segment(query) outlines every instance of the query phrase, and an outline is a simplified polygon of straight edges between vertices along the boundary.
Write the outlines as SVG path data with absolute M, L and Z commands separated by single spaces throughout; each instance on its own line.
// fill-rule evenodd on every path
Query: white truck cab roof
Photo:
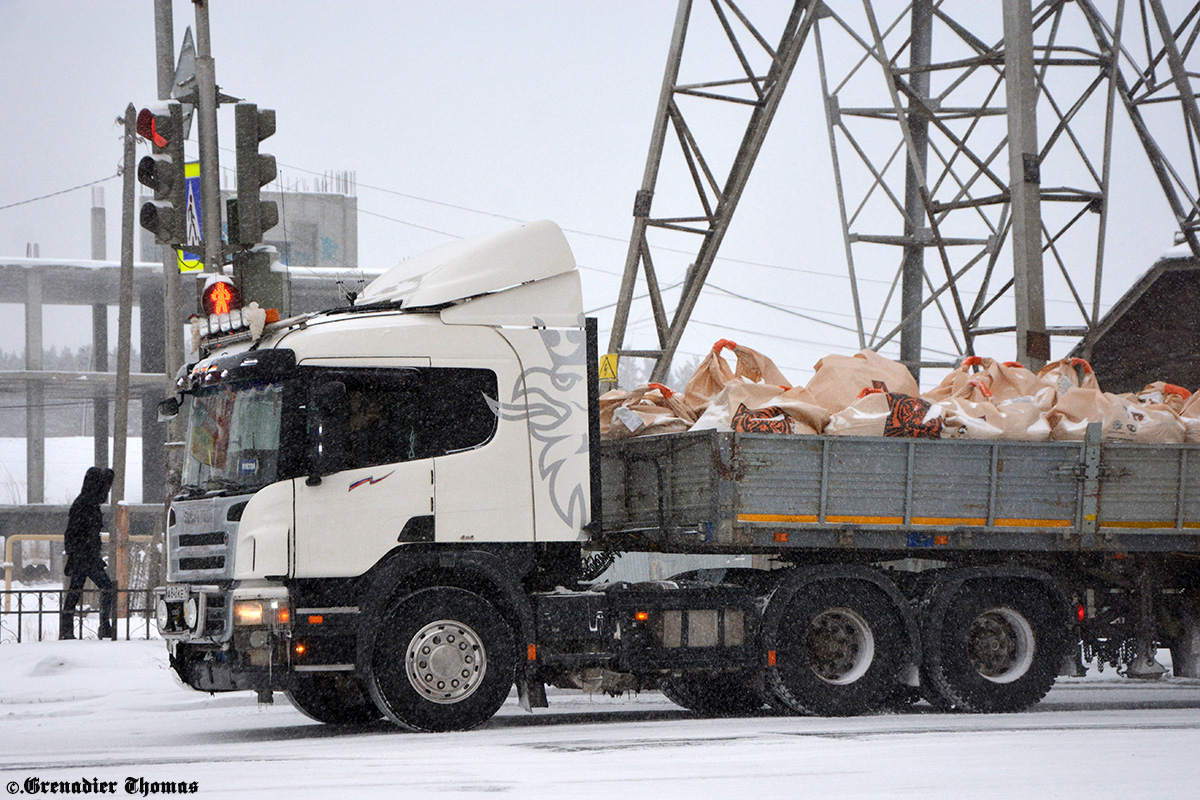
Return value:
M 525 224 L 517 228 L 458 242 L 409 258 L 376 278 L 364 290 L 359 301 L 363 303 L 398 303 L 405 309 L 438 306 L 503 290 L 574 271 L 576 265 L 568 244 L 560 228 L 551 221 L 542 220 Z

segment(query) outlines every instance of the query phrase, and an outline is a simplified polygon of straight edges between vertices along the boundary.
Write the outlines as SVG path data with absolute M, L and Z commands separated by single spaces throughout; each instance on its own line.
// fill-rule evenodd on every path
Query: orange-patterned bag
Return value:
M 706 410 L 691 429 L 762 433 L 817 434 L 823 431 L 830 418 L 829 412 L 815 403 L 810 393 L 802 388 L 787 388 L 735 378 L 726 384 L 712 400 Z
M 945 423 L 943 406 L 919 397 L 885 392 L 879 389 L 867 388 L 851 405 L 832 414 L 831 419 L 825 430 L 826 434 L 849 436 L 874 436 L 916 438 L 941 438 Z

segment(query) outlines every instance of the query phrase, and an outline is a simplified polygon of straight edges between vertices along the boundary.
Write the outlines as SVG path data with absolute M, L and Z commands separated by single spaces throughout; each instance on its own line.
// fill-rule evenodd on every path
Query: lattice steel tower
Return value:
M 608 352 L 653 360 L 652 380 L 664 379 L 804 47 L 813 48 L 820 83 L 859 347 L 877 349 L 898 339 L 901 359 L 912 368 L 947 364 L 924 356 L 922 327 L 961 354 L 973 354 L 978 336 L 1015 332 L 1018 358 L 1035 368 L 1050 357 L 1050 336 L 1084 336 L 1099 320 L 1115 114 L 1127 114 L 1178 223 L 1180 236 L 1200 258 L 1200 163 L 1195 82 L 1200 75 L 1195 45 L 1200 31 L 1200 5 L 1172 4 L 1169 16 L 1160 0 L 1059 0 L 982 3 L 966 0 L 916 0 L 907 5 L 869 0 L 798 0 L 781 17 L 778 3 L 755 19 L 734 0 L 680 1 L 642 185 L 636 196 L 633 228 Z M 686 85 L 678 80 L 690 25 L 699 14 L 714 14 L 740 67 L 735 74 Z M 700 145 L 707 137 L 680 108 L 684 97 L 695 103 L 732 104 L 747 111 L 739 147 L 727 163 L 716 163 Z M 668 309 L 652 260 L 652 238 L 664 230 L 691 234 L 695 253 L 675 309 Z M 654 201 L 665 150 L 676 146 L 695 201 L 669 209 Z M 649 302 L 658 346 L 637 351 L 624 346 L 635 294 Z M 1068 319 L 1046 321 L 1045 286 L 1073 299 Z M 884 291 L 863 292 L 866 275 L 887 280 Z

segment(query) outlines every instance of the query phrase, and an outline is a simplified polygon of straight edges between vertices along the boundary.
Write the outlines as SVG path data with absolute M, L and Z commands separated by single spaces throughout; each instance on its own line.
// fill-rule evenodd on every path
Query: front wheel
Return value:
M 926 661 L 922 674 L 930 689 L 950 708 L 972 712 L 996 712 L 1019 711 L 1036 703 L 1049 691 L 1057 676 L 1065 646 L 1066 621 L 1055 612 L 1056 605 L 1042 592 L 1026 583 L 1010 581 L 975 581 L 964 584 L 949 600 L 943 613 L 926 621 Z
M 357 679 L 352 676 L 333 674 L 298 675 L 286 694 L 291 703 L 302 713 L 314 720 L 328 724 L 363 724 L 378 720 L 382 715 Z
M 418 731 L 446 731 L 471 729 L 490 719 L 504 702 L 515 680 L 515 654 L 512 630 L 492 605 L 481 597 L 466 590 L 442 587 L 422 590 L 399 599 L 382 617 L 371 660 L 370 692 L 376 704 L 392 722 Z

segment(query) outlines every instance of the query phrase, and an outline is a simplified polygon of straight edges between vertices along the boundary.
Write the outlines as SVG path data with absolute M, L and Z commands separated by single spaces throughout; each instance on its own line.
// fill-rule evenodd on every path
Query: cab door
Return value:
M 435 483 L 435 459 L 425 454 L 419 430 L 426 389 L 428 359 L 371 359 L 371 366 L 356 366 L 354 359 L 328 359 L 318 363 L 302 363 L 311 389 L 324 382 L 341 382 L 346 386 L 348 429 L 343 468 L 320 478 L 316 486 L 304 476 L 294 479 L 295 517 L 292 575 L 296 577 L 349 577 L 361 574 L 403 541 L 432 541 Z

